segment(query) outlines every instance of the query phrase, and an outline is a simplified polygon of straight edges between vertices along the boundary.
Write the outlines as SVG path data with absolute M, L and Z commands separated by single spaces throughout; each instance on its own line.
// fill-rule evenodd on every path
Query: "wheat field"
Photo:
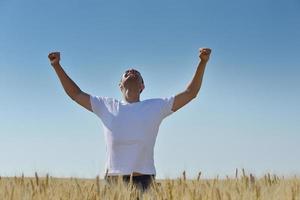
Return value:
M 233 178 L 226 176 L 225 180 L 217 177 L 213 179 L 201 179 L 201 171 L 195 179 L 187 179 L 184 171 L 181 176 L 176 179 L 172 179 L 156 180 L 156 183 L 151 185 L 151 188 L 147 191 L 142 193 L 130 184 L 124 184 L 121 180 L 118 184 L 111 186 L 106 184 L 103 180 L 98 177 L 94 179 L 62 178 L 57 178 L 49 176 L 39 177 L 36 172 L 35 177 L 0 177 L 0 200 L 48 200 L 46 199 L 60 200 L 68 199 L 75 200 L 90 200 L 111 199 L 115 200 L 148 199 L 168 200 L 177 199 L 183 200 L 186 199 L 209 200 L 244 200 L 253 199 L 262 200 L 266 199 L 271 200 L 300 200 L 300 179 L 296 176 L 291 178 L 279 177 L 276 175 L 267 174 L 261 177 L 256 177 L 251 174 L 247 175 L 243 169 L 241 175 L 238 175 L 238 170 Z

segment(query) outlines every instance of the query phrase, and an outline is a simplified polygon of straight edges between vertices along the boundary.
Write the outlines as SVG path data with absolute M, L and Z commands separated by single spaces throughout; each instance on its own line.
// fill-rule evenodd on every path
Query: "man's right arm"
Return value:
M 64 89 L 70 98 L 88 110 L 92 112 L 93 112 L 92 109 L 90 101 L 90 95 L 82 91 L 81 90 L 76 84 L 65 72 L 61 66 L 59 62 L 60 60 L 60 53 L 58 52 L 53 52 L 48 55 L 48 57 L 52 65 Z

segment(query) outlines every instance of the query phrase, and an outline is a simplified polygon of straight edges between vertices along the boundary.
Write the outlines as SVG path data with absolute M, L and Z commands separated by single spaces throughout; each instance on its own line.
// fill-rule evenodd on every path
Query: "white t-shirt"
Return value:
M 159 127 L 163 119 L 173 113 L 172 108 L 175 96 L 173 96 L 166 98 L 156 98 L 144 100 L 139 102 L 129 103 L 123 100 L 119 101 L 113 98 L 96 96 L 90 96 L 90 100 L 93 112 L 101 119 L 104 130 L 104 136 L 106 144 L 106 163 L 105 167 L 108 175 L 127 175 L 133 172 L 138 172 L 144 174 L 156 174 L 154 163 L 154 147 Z

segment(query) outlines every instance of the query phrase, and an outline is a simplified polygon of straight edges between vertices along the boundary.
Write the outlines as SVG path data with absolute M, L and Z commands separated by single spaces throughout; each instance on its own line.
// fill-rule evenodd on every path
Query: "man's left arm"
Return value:
M 192 80 L 189 84 L 185 91 L 182 92 L 176 95 L 174 101 L 172 109 L 172 111 L 176 111 L 185 105 L 189 102 L 196 97 L 201 87 L 203 76 L 207 62 L 208 62 L 211 51 L 211 49 L 207 48 L 201 48 L 199 58 L 200 56 L 200 61 L 198 65 L 197 69 Z

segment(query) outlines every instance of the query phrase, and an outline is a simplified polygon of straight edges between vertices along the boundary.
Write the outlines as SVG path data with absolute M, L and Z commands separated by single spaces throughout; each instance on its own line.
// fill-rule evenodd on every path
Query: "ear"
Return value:
M 141 94 L 145 87 L 145 86 L 142 82 L 141 86 L 140 93 Z

